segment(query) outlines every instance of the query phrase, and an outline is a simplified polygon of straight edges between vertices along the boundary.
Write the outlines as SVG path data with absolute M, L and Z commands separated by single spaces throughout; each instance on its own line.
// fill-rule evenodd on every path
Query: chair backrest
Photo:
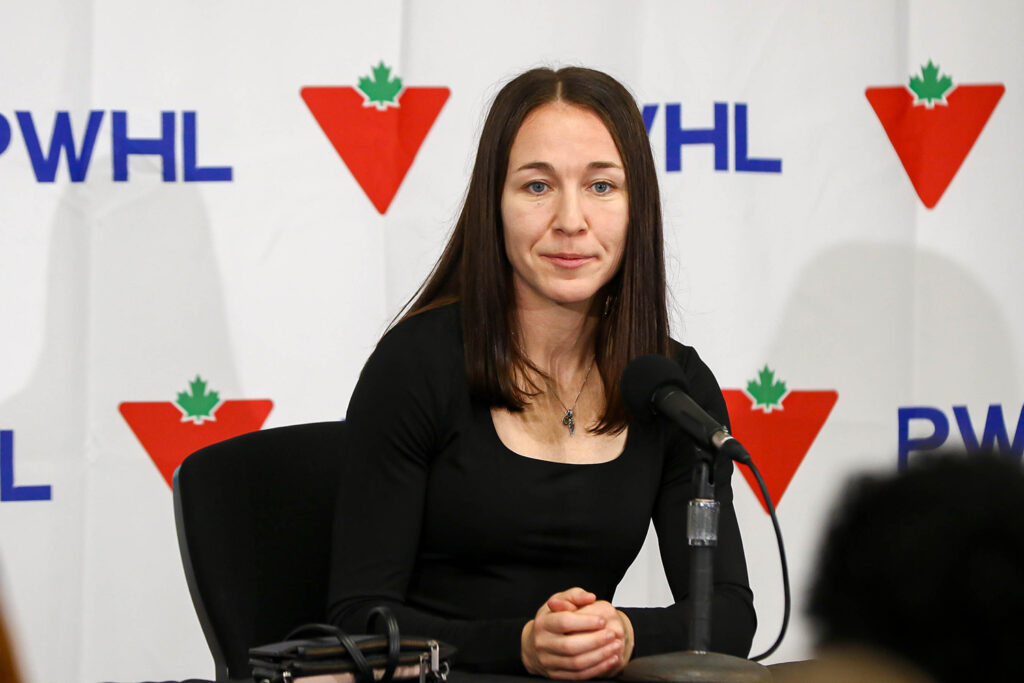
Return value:
M 290 629 L 302 623 L 325 621 L 334 504 L 344 449 L 344 421 L 285 426 L 241 435 L 201 449 L 188 456 L 173 475 L 174 509 L 179 547 L 192 600 L 215 663 L 216 680 L 249 679 L 248 648 L 283 639 Z

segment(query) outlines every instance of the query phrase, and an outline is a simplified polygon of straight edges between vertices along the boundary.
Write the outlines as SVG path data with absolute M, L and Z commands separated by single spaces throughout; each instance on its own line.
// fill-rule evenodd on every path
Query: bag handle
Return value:
M 351 658 L 357 669 L 355 676 L 358 683 L 372 683 L 374 679 L 372 670 L 362 652 L 350 636 L 336 626 L 326 624 L 310 623 L 295 628 L 284 638 L 289 641 L 302 633 L 314 633 L 321 635 L 333 636 L 345 649 Z
M 391 610 L 385 606 L 377 606 L 370 611 L 367 623 L 368 632 L 374 632 L 374 627 L 379 617 L 384 620 L 388 646 L 387 659 L 384 673 L 381 680 L 386 682 L 391 680 L 398 663 L 401 650 L 400 634 L 397 620 Z

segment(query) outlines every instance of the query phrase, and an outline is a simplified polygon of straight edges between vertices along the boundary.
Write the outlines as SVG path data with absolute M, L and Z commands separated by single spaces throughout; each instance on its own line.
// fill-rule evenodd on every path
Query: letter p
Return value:
M 909 452 L 917 450 L 929 450 L 937 448 L 944 444 L 949 434 L 949 424 L 948 419 L 943 412 L 935 408 L 920 406 L 920 407 L 898 408 L 899 435 L 898 458 L 898 469 L 902 470 L 907 467 Z M 910 420 L 927 420 L 931 422 L 934 428 L 930 436 L 918 438 L 910 438 Z

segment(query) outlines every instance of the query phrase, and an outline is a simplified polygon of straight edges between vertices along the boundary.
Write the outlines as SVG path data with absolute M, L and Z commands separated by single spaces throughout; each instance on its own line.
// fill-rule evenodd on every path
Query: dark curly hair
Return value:
M 940 681 L 997 681 L 1024 680 L 1020 651 L 1024 638 L 1024 475 L 1019 462 L 992 455 L 948 451 L 932 456 L 919 456 L 906 470 L 889 476 L 862 476 L 849 487 L 828 529 L 809 599 L 809 614 L 819 628 L 821 645 L 865 644 L 905 658 Z

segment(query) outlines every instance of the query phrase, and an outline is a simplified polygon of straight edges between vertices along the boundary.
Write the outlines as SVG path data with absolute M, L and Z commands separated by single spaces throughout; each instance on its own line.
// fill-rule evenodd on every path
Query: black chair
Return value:
M 298 624 L 325 621 L 334 502 L 344 448 L 344 421 L 292 425 L 244 434 L 198 450 L 187 457 L 173 476 L 174 512 L 181 556 L 191 597 L 214 661 L 216 681 L 251 680 L 247 649 L 281 639 Z

